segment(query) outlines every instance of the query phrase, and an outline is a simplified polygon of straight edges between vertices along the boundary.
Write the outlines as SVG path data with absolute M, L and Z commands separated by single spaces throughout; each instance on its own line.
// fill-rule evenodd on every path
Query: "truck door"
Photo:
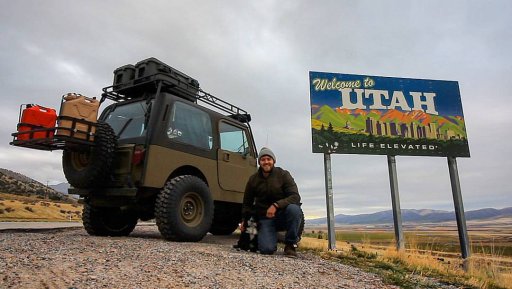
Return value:
M 231 191 L 244 192 L 247 181 L 251 175 L 255 173 L 257 168 L 256 163 L 256 157 L 252 148 L 252 143 L 248 140 L 246 129 L 226 122 L 222 120 L 219 124 L 220 142 L 220 147 L 218 151 L 218 175 L 219 183 L 222 189 Z

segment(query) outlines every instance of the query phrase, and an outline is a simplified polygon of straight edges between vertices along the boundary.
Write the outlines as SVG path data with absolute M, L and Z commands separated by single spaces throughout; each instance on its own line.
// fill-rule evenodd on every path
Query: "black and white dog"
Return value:
M 237 249 L 246 251 L 257 252 L 258 248 L 258 236 L 257 238 L 258 231 L 256 219 L 252 217 L 248 219 L 250 220 L 245 220 L 244 223 L 245 230 L 241 234 L 237 244 L 232 246 Z

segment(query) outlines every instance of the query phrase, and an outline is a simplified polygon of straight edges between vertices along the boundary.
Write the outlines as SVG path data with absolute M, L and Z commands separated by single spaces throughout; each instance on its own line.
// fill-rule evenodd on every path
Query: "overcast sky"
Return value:
M 268 146 L 275 151 L 278 165 L 290 171 L 298 184 L 303 201 L 303 208 L 307 217 L 322 217 L 326 216 L 323 155 L 311 153 L 309 90 L 308 72 L 313 71 L 459 81 L 471 157 L 457 159 L 465 211 L 487 207 L 503 208 L 512 205 L 511 114 L 507 103 L 512 95 L 512 1 L 506 1 L 269 1 L 82 1 L 85 5 L 79 5 L 77 1 L 0 1 L 0 167 L 20 172 L 41 182 L 54 184 L 65 181 L 61 166 L 61 151 L 47 152 L 8 146 L 18 121 L 19 104 L 35 103 L 59 109 L 61 95 L 71 92 L 100 97 L 101 88 L 111 84 L 115 68 L 150 57 L 155 57 L 199 80 L 202 89 L 250 111 L 257 147 Z M 386 156 L 332 155 L 335 214 L 370 213 L 391 208 L 389 179 Z M 454 210 L 446 157 L 398 157 L 397 167 L 401 207 Z

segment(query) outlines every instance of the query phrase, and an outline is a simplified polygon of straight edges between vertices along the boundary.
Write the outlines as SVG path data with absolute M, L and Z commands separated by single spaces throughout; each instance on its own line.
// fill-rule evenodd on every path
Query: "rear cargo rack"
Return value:
M 56 119 L 59 121 L 70 121 L 72 125 L 65 127 L 58 127 L 47 128 L 25 123 L 19 123 L 17 127 L 22 126 L 30 127 L 32 129 L 20 132 L 12 133 L 13 140 L 10 145 L 48 151 L 72 148 L 78 148 L 83 145 L 90 146 L 95 146 L 94 139 L 93 127 L 96 127 L 96 123 L 70 117 L 66 116 L 60 116 Z M 77 124 L 87 127 L 86 131 L 77 129 Z M 39 136 L 44 133 L 44 137 L 34 137 L 37 132 Z
M 14 139 L 10 144 L 10 145 L 28 148 L 40 150 L 52 151 L 55 150 L 62 150 L 70 148 L 78 148 L 81 146 L 94 146 L 94 143 L 89 141 L 74 138 L 67 136 L 56 136 L 48 138 L 43 138 L 24 140 L 20 140 Z M 13 133 L 13 137 L 14 135 L 17 133 Z

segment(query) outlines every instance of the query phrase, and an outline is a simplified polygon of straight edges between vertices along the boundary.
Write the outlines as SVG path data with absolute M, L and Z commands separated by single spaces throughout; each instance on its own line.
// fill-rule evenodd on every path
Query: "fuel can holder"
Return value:
M 44 127 L 28 123 L 21 122 L 21 118 L 24 105 L 20 105 L 20 114 L 18 128 L 21 126 L 28 127 L 30 130 L 19 131 L 11 134 L 13 137 L 13 141 L 9 143 L 11 145 L 33 149 L 50 151 L 64 149 L 77 150 L 81 150 L 86 147 L 95 146 L 93 129 L 97 127 L 97 123 L 71 117 L 67 116 L 57 116 L 57 122 L 64 120 L 72 123 L 70 126 L 63 127 L 59 126 L 53 127 Z M 68 135 L 55 135 L 56 130 L 62 131 L 66 131 Z M 77 124 L 87 128 L 86 130 L 77 130 Z M 38 138 L 34 137 L 37 132 Z M 40 136 L 44 134 L 44 138 Z M 80 134 L 80 138 L 76 136 Z

